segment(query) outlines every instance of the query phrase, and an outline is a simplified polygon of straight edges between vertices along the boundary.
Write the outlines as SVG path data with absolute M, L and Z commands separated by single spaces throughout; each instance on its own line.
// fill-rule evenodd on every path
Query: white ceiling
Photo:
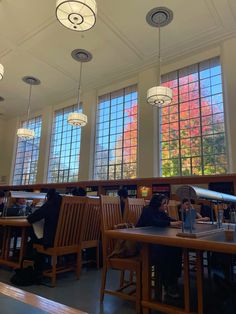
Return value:
M 0 61 L 5 67 L 5 77 L 0 83 L 0 96 L 4 97 L 5 101 L 0 103 L 0 110 L 6 118 L 24 114 L 26 111 L 29 87 L 21 80 L 23 76 L 31 75 L 41 79 L 41 85 L 33 87 L 32 102 L 32 110 L 36 111 L 44 106 L 59 103 L 76 96 L 79 65 L 71 56 L 71 51 L 77 48 L 85 49 L 91 52 L 93 57 L 92 61 L 84 65 L 83 79 L 82 83 L 83 89 L 98 88 L 111 83 L 117 79 L 126 78 L 143 68 L 153 65 L 157 60 L 157 29 L 150 27 L 146 22 L 146 15 L 149 10 L 158 6 L 165 6 L 173 10 L 174 16 L 173 22 L 162 30 L 162 40 L 161 45 L 163 62 L 169 62 L 183 55 L 202 50 L 218 44 L 225 39 L 236 35 L 236 0 L 230 0 L 101 0 L 97 0 L 98 10 L 97 24 L 92 29 L 83 33 L 75 32 L 65 28 L 57 20 L 55 16 L 55 0 L 0 0 Z

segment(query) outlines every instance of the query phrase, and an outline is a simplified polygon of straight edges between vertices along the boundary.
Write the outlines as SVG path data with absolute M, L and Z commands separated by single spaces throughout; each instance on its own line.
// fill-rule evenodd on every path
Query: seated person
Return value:
M 181 248 L 165 246 L 166 245 L 151 244 L 150 247 L 151 261 L 152 265 L 157 265 L 158 271 L 161 275 L 162 282 L 164 286 L 166 294 L 167 295 L 173 298 L 177 298 L 179 297 L 177 285 L 179 276 L 180 278 L 182 267 L 182 250 Z M 154 194 L 151 199 L 150 204 L 144 207 L 142 213 L 136 226 L 137 227 L 155 226 L 160 227 L 176 226 L 180 226 L 181 222 L 171 218 L 166 212 L 167 208 L 168 200 L 166 196 L 161 194 Z
M 186 212 L 189 211 L 190 208 L 193 208 L 192 204 L 193 205 L 195 203 L 194 200 L 192 200 L 189 202 L 189 200 L 185 198 L 181 201 L 183 202 L 178 206 L 179 214 L 179 219 L 182 220 L 182 211 L 183 209 L 184 220 L 185 218 Z M 208 217 L 202 217 L 202 216 L 199 212 L 195 211 L 196 215 L 196 221 L 208 221 L 211 219 Z
M 199 203 L 199 204 L 201 207 L 200 211 L 200 215 L 203 217 L 208 217 L 210 220 L 214 219 L 212 220 L 216 220 L 215 215 L 214 209 L 213 211 L 209 205 L 202 204 L 204 203 Z M 214 215 L 213 216 L 213 217 L 210 216 Z
M 45 203 L 38 209 L 34 211 L 35 212 L 31 214 L 27 217 L 28 223 L 32 224 L 41 220 L 44 219 L 43 235 L 43 239 L 38 239 L 34 233 L 32 229 L 31 232 L 31 240 L 32 244 L 34 243 L 38 243 L 44 245 L 45 248 L 54 246 L 53 245 L 58 221 L 61 202 L 62 198 L 59 193 L 57 193 L 55 189 L 49 189 L 49 190 L 46 197 L 47 199 Z
M 28 214 L 28 210 L 26 204 L 26 199 L 24 198 L 17 198 L 16 197 L 15 202 L 11 207 L 7 208 L 7 212 L 6 216 L 26 216 Z
M 72 195 L 75 196 L 86 196 L 87 193 L 85 189 L 81 187 L 77 187 L 79 188 L 74 188 L 72 191 Z
M 4 201 L 5 197 L 5 193 L 2 191 L 0 191 L 0 215 L 2 215 L 4 208 L 5 204 Z
M 120 202 L 122 217 L 124 214 L 125 206 L 125 202 L 128 197 L 128 193 L 127 189 L 123 188 L 122 188 L 118 190 L 118 195 L 120 198 Z

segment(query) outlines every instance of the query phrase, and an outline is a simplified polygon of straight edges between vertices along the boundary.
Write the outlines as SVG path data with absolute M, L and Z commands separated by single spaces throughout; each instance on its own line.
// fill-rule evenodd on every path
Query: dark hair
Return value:
M 75 196 L 86 196 L 87 193 L 85 189 L 81 187 L 77 187 L 79 188 L 74 188 L 72 191 L 72 195 Z
M 53 198 L 58 196 L 59 194 L 54 188 L 50 188 L 52 189 L 49 189 L 46 195 L 46 196 L 48 200 L 52 200 Z
M 154 194 L 151 199 L 150 202 L 149 206 L 151 207 L 159 210 L 160 206 L 161 207 L 163 200 L 168 200 L 168 197 L 166 195 L 162 194 Z
M 195 200 L 194 199 L 190 199 L 190 200 L 186 198 L 185 197 L 182 201 L 182 205 L 183 204 L 186 202 L 190 202 L 191 204 L 195 204 Z
M 118 196 L 120 197 L 127 198 L 128 197 L 128 193 L 127 189 L 123 188 L 122 188 L 118 190 Z
M 0 191 L 0 198 L 1 198 L 5 197 L 5 193 L 2 191 Z

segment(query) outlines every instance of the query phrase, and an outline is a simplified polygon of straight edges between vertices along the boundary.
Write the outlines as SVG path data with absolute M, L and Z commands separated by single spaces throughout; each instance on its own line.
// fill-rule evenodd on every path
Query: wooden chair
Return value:
M 96 247 L 96 262 L 98 270 L 99 268 L 99 245 L 101 229 L 101 217 L 100 202 L 100 198 L 98 197 L 87 197 L 87 199 L 85 217 L 84 226 L 85 224 L 83 235 L 81 248 L 84 249 Z
M 56 275 L 60 273 L 74 269 L 74 267 L 69 266 L 61 267 L 57 267 L 57 257 L 63 256 L 74 253 L 77 254 L 76 266 L 76 270 L 77 278 L 79 278 L 81 270 L 81 255 L 82 239 L 84 224 L 84 218 L 86 202 L 86 197 L 78 197 L 64 196 L 62 200 L 59 216 L 57 228 L 53 247 L 45 249 L 43 245 L 35 244 L 34 248 L 40 253 L 48 255 L 52 257 L 52 269 L 43 272 L 43 275 L 51 278 L 52 286 L 55 286 L 56 280 Z
M 141 308 L 141 262 L 139 257 L 122 258 L 118 258 L 114 257 L 109 258 L 109 255 L 113 252 L 114 246 L 114 241 L 109 239 L 105 235 L 105 230 L 113 229 L 116 224 L 122 223 L 122 219 L 120 205 L 120 199 L 117 197 L 101 196 L 101 197 L 101 205 L 102 227 L 103 262 L 103 266 L 101 286 L 100 300 L 103 301 L 105 293 L 113 295 L 129 300 L 136 302 L 136 312 L 140 314 Z M 127 270 L 135 272 L 136 276 L 136 289 L 127 293 L 124 292 L 124 289 L 130 287 L 133 283 L 129 283 L 122 286 L 116 291 L 112 290 L 105 289 L 106 283 L 106 277 L 108 269 L 114 269 L 122 271 Z M 133 294 L 136 291 L 136 295 Z
M 178 220 L 179 220 L 179 217 L 178 206 L 180 203 L 180 202 L 173 200 L 169 200 L 168 207 L 168 215 L 172 218 Z
M 132 223 L 135 225 L 136 225 L 142 212 L 143 208 L 145 205 L 145 200 L 142 198 L 127 198 L 127 205 L 125 209 L 124 218 L 124 222 L 127 222 Z

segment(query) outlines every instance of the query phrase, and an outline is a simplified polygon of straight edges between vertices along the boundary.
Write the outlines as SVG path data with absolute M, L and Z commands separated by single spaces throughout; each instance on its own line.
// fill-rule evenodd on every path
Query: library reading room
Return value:
M 236 314 L 236 143 L 234 139 L 236 132 L 236 0 L 0 0 L 0 293 L 0 314 Z

